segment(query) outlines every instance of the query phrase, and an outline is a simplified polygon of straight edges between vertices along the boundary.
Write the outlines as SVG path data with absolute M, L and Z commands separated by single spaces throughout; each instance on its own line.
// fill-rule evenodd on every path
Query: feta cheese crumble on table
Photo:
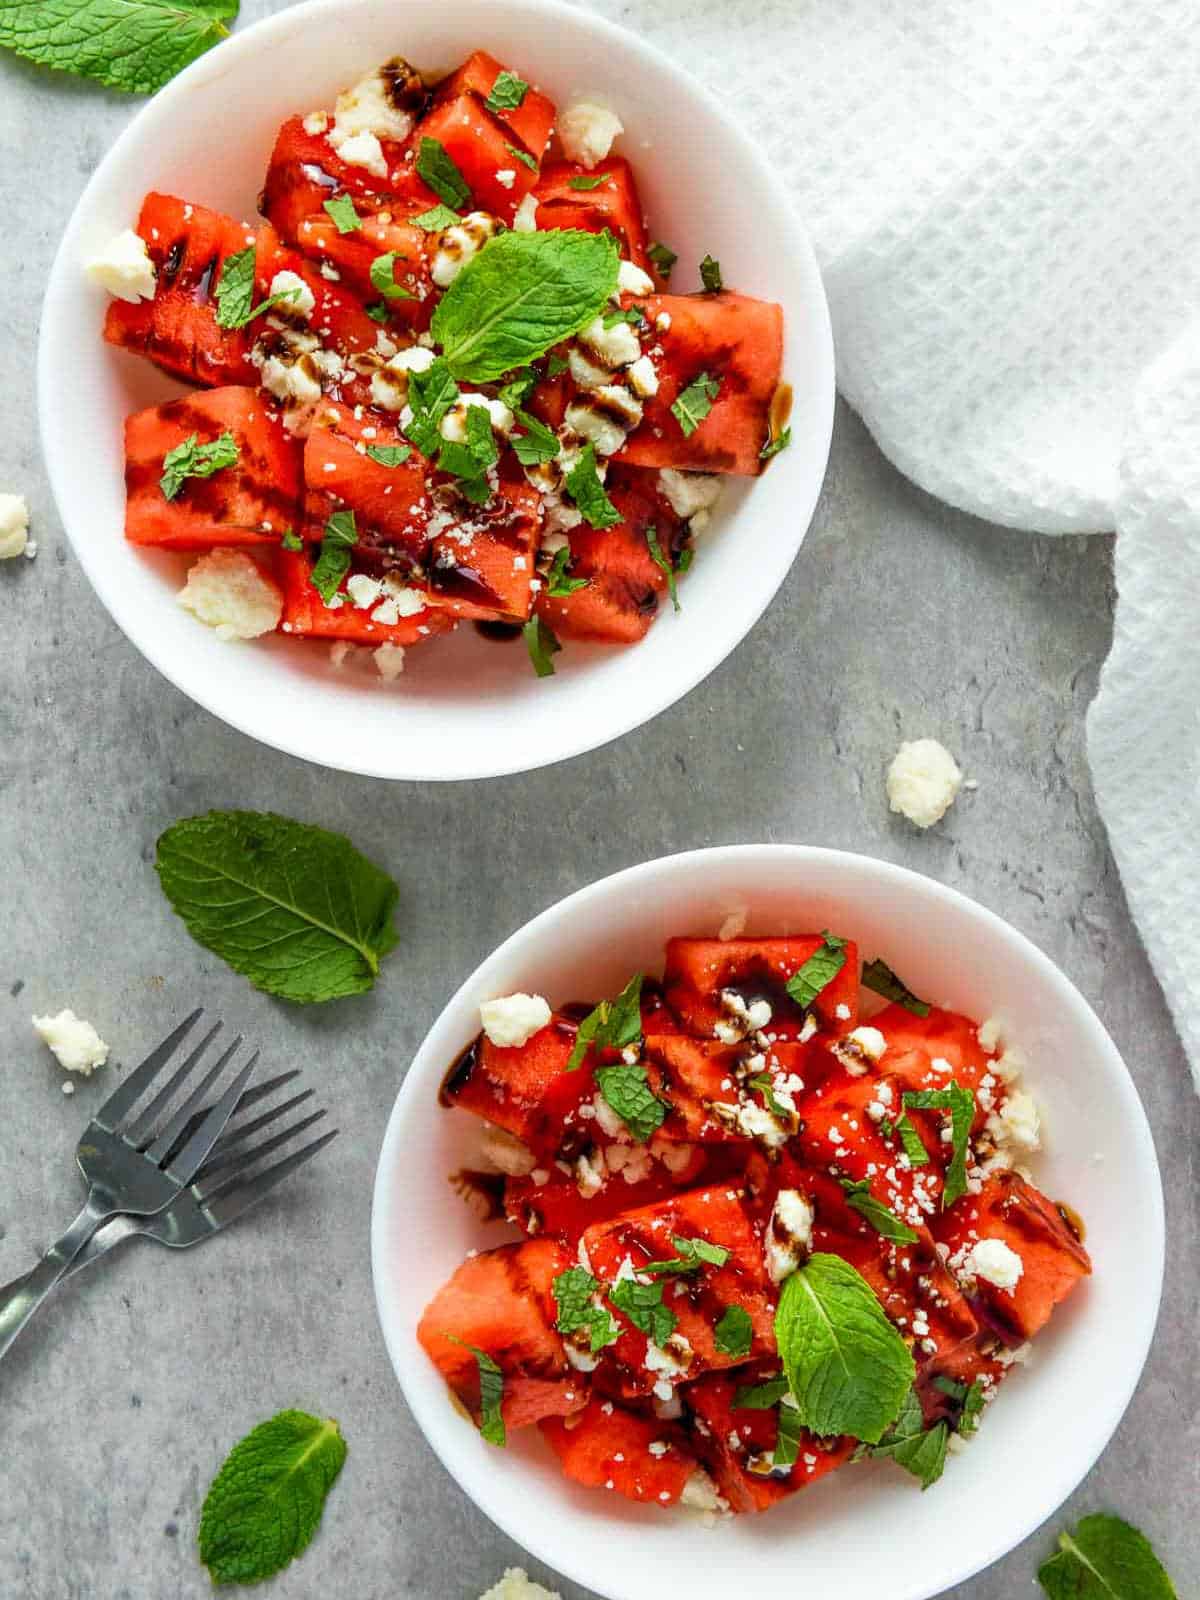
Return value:
M 937 740 L 925 738 L 902 743 L 888 770 L 886 784 L 890 808 L 922 829 L 931 827 L 941 820 L 957 798 L 963 782 L 963 774 L 949 752 Z
M 13 493 L 0 493 L 0 559 L 12 559 L 29 553 L 30 545 L 28 538 L 29 516 L 28 504 L 24 497 Z
M 532 1036 L 546 1026 L 551 1020 L 551 1009 L 543 996 L 517 992 L 512 994 L 483 1002 L 479 1007 L 482 1027 L 489 1040 L 498 1047 L 513 1048 L 525 1045 Z
M 66 1071 L 88 1076 L 97 1068 L 102 1066 L 108 1061 L 109 1047 L 101 1038 L 91 1023 L 77 1016 L 72 1009 L 66 1008 L 55 1015 L 33 1016 L 32 1023 L 35 1031 Z
M 481 1597 L 481 1600 L 561 1600 L 560 1596 L 529 1578 L 523 1568 L 508 1568 L 504 1573 L 501 1579 Z

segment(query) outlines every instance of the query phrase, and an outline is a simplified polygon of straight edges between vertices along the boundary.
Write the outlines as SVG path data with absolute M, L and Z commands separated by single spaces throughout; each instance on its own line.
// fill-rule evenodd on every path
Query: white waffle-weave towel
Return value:
M 836 338 L 839 386 L 893 462 L 926 490 L 972 513 L 1018 528 L 1054 533 L 1119 529 L 1117 635 L 1089 727 L 1097 792 L 1128 895 L 1200 1080 L 1200 803 L 1197 711 L 1200 681 L 1200 339 L 1186 334 L 1200 310 L 1200 31 L 1195 0 L 743 0 L 578 0 L 656 43 L 713 89 L 763 146 L 785 179 L 812 234 L 825 277 Z

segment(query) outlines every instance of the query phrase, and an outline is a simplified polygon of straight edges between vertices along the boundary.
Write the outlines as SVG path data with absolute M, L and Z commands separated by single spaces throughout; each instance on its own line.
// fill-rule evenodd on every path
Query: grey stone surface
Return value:
M 368 1267 L 368 1217 L 374 1162 L 393 1095 L 419 1040 L 460 978 L 508 932 L 567 891 L 621 866 L 690 845 L 764 839 L 814 842 L 876 854 L 934 875 L 980 899 L 1033 937 L 1095 1003 L 1136 1076 L 1154 1128 L 1168 1193 L 1167 1295 L 1149 1368 L 1113 1444 L 1063 1514 L 1115 1508 L 1148 1531 L 1186 1594 L 1200 1578 L 1195 1313 L 1200 1249 L 1196 1173 L 1200 1113 L 1164 1003 L 1133 930 L 1088 785 L 1082 722 L 1110 636 L 1110 552 L 1106 540 L 1053 542 L 992 529 L 927 501 L 888 467 L 852 415 L 840 411 L 828 481 L 807 545 L 769 613 L 731 660 L 674 710 L 615 746 L 548 772 L 468 787 L 396 786 L 324 772 L 255 746 L 192 706 L 140 659 L 93 599 L 56 520 L 40 465 L 30 396 L 41 284 L 69 208 L 129 106 L 0 60 L 0 205 L 5 216 L 0 379 L 10 418 L 0 442 L 0 487 L 30 494 L 42 553 L 0 569 L 0 1278 L 24 1271 L 78 1202 L 70 1155 L 84 1117 L 113 1079 L 109 1069 L 67 1101 L 57 1067 L 31 1036 L 30 1012 L 70 1005 L 94 1021 L 126 1065 L 182 1011 L 201 1001 L 264 1043 L 271 1066 L 303 1065 L 345 1132 L 333 1149 L 253 1224 L 185 1257 L 137 1244 L 64 1292 L 0 1369 L 5 1464 L 0 1509 L 0 1593 L 8 1600 L 185 1600 L 210 1593 L 193 1548 L 202 1492 L 229 1445 L 252 1423 L 288 1404 L 338 1415 L 352 1452 L 313 1550 L 274 1586 L 279 1595 L 471 1600 L 521 1553 L 477 1513 L 435 1460 L 401 1402 L 377 1329 Z M 347 831 L 401 883 L 403 938 L 373 996 L 315 1011 L 289 1010 L 255 993 L 190 942 L 160 896 L 151 864 L 156 835 L 177 816 L 228 805 L 272 808 Z M 938 830 L 922 837 L 887 815 L 881 775 L 899 736 L 939 735 L 980 782 Z M 1049 1529 L 955 1594 L 957 1600 L 1000 1600 L 1030 1592 Z M 1031 1451 L 1056 1448 L 1053 1416 Z

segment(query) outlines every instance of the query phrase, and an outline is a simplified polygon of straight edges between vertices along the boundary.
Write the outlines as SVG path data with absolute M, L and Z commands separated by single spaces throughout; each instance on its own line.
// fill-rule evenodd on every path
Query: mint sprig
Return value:
M 648 257 L 660 276 L 665 280 L 670 278 L 673 268 L 678 260 L 678 254 L 659 241 L 654 241 L 649 246 L 647 250 Z
M 408 376 L 408 400 L 412 415 L 404 430 L 407 436 L 425 456 L 432 458 L 439 450 L 442 443 L 440 424 L 459 397 L 459 390 L 444 359 L 438 358 L 424 371 L 411 370 Z
M 199 1532 L 199 1555 L 215 1584 L 260 1582 L 280 1571 L 305 1551 L 317 1531 L 328 1494 L 344 1463 L 347 1449 L 336 1421 L 287 1409 L 256 1427 L 231 1450 L 207 1492 L 202 1511 Z
M 561 453 L 561 445 L 555 433 L 537 418 L 518 408 L 515 413 L 518 432 L 514 432 L 511 438 L 512 448 L 521 464 L 527 466 L 545 463 L 556 458 Z
M 855 1459 L 889 1457 L 919 1480 L 922 1490 L 926 1490 L 942 1476 L 945 1466 L 950 1430 L 946 1421 L 940 1421 L 926 1429 L 921 1404 L 914 1390 L 910 1390 L 905 1398 L 899 1415 L 877 1443 L 864 1445 L 855 1454 Z
M 119 91 L 132 94 L 152 94 L 229 33 L 225 23 L 238 15 L 238 0 L 4 0 L 0 7 L 0 45 L 39 65 L 94 80 Z
M 385 467 L 394 468 L 404 464 L 409 460 L 412 454 L 411 446 L 385 446 L 367 445 L 365 452 L 368 458 Z
M 735 1391 L 732 1404 L 734 1409 L 768 1410 L 777 1405 L 783 1396 L 788 1393 L 788 1379 L 781 1375 L 757 1384 L 739 1387 Z
M 568 186 L 574 191 L 588 192 L 593 191 L 609 182 L 610 174 L 600 174 L 598 175 L 576 175 L 571 177 L 568 182 Z
M 765 462 L 769 461 L 791 445 L 792 441 L 792 430 L 790 426 L 785 426 L 782 431 L 767 440 L 759 453 L 759 459 Z
M 790 1468 L 796 1462 L 805 1430 L 798 1410 L 790 1401 L 790 1397 L 784 1397 L 777 1407 L 777 1437 L 772 1456 L 772 1466 L 776 1469 Z
M 575 1070 L 582 1064 L 589 1046 L 594 1046 L 597 1052 L 607 1048 L 622 1049 L 639 1041 L 642 1035 L 641 1016 L 641 994 L 643 974 L 635 974 L 613 1001 L 602 1000 L 579 1024 L 575 1042 L 567 1061 L 567 1071 Z
M 175 822 L 158 839 L 156 865 L 163 892 L 193 938 L 264 992 L 299 1003 L 319 1002 L 365 992 L 372 987 L 382 960 L 398 940 L 392 921 L 399 891 L 392 879 L 358 852 L 347 838 L 273 813 L 217 811 Z
M 169 502 L 177 497 L 189 477 L 207 478 L 238 463 L 239 448 L 233 434 L 227 431 L 208 443 L 200 444 L 196 432 L 164 455 L 160 489 Z
M 707 253 L 700 264 L 700 275 L 704 291 L 710 293 L 720 292 L 723 288 L 723 280 L 719 262 Z
M 820 994 L 840 973 L 846 962 L 845 948 L 847 941 L 826 931 L 823 935 L 822 945 L 808 958 L 786 984 L 787 993 L 803 1009 L 808 1010 Z
M 450 1333 L 444 1333 L 445 1338 L 468 1351 L 475 1359 L 479 1376 L 480 1404 L 479 1433 L 486 1441 L 498 1447 L 504 1447 L 507 1442 L 505 1425 L 502 1413 L 504 1382 L 502 1369 L 485 1351 Z

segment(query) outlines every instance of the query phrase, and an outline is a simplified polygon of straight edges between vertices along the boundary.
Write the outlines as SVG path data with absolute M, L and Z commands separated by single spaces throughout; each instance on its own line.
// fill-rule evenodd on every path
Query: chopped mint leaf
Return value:
M 388 300 L 403 299 L 412 300 L 417 297 L 408 289 L 395 282 L 395 264 L 398 259 L 403 260 L 408 259 L 393 251 L 375 257 L 371 265 L 369 274 L 372 285 Z
M 646 321 L 644 307 L 635 305 L 628 308 L 616 309 L 604 315 L 603 320 L 603 329 L 608 330 L 620 324 L 628 324 L 637 328 Z
M 665 280 L 670 278 L 674 266 L 678 260 L 678 255 L 668 247 L 660 242 L 654 241 L 648 246 L 647 255 L 661 277 Z
M 668 1108 L 650 1089 L 647 1071 L 644 1066 L 622 1064 L 596 1067 L 595 1078 L 603 1098 L 622 1119 L 635 1141 L 645 1144 L 664 1121 Z
M 929 1154 L 917 1129 L 906 1112 L 902 1111 L 900 1117 L 895 1120 L 894 1130 L 899 1135 L 904 1153 L 912 1167 L 928 1164 L 930 1160 Z M 882 1121 L 880 1125 L 882 1131 L 883 1125 Z
M 1059 1550 L 1038 1569 L 1038 1581 L 1050 1600 L 1177 1600 L 1177 1590 L 1145 1536 L 1126 1522 L 1105 1513 L 1082 1518 L 1074 1531 L 1059 1534 Z
M 699 1272 L 704 1265 L 723 1266 L 729 1258 L 730 1252 L 725 1247 L 714 1245 L 705 1239 L 674 1236 L 672 1242 L 677 1252 L 675 1258 L 649 1262 L 637 1269 L 645 1275 L 686 1275 Z
M 826 931 L 823 935 L 823 943 L 803 964 L 786 985 L 787 992 L 803 1009 L 808 1010 L 820 994 L 840 973 L 846 963 L 845 946 L 847 941 Z
M 550 597 L 565 598 L 589 584 L 589 578 L 575 578 L 568 576 L 568 570 L 571 559 L 571 551 L 569 545 L 563 545 L 555 554 L 545 581 L 545 594 Z
M 538 172 L 538 162 L 534 157 L 524 150 L 507 143 L 505 148 L 512 156 L 534 172 Z
M 513 373 L 499 390 L 499 397 L 504 404 L 515 410 L 522 406 L 538 383 L 538 375 L 534 369 L 528 366 L 524 366 Z
M 339 234 L 343 235 L 361 230 L 362 220 L 357 211 L 352 197 L 348 194 L 341 194 L 323 202 L 323 208 L 334 222 Z
M 163 471 L 160 481 L 161 492 L 168 501 L 174 500 L 180 492 L 185 481 L 190 477 L 209 478 L 219 471 L 236 465 L 239 459 L 239 447 L 233 434 L 227 431 L 208 443 L 200 444 L 196 433 L 191 434 L 187 439 L 167 452 L 163 460 Z
M 472 404 L 466 407 L 466 441 L 443 441 L 438 456 L 438 468 L 458 478 L 458 489 L 473 503 L 483 505 L 490 499 L 491 490 L 486 478 L 487 471 L 497 463 L 499 455 L 489 411 L 483 406 Z
M 579 454 L 578 460 L 565 479 L 565 489 L 586 521 L 595 529 L 601 530 L 614 526 L 622 521 L 622 516 L 609 497 L 599 476 L 595 447 L 589 442 Z
M 456 378 L 475 383 L 492 382 L 544 355 L 593 321 L 607 307 L 617 281 L 619 257 L 613 237 L 573 230 L 533 232 L 506 231 L 489 240 L 464 266 L 438 303 L 430 328 Z
M 723 284 L 720 263 L 707 253 L 700 265 L 700 272 L 703 288 L 707 292 L 711 293 L 720 292 L 723 288 Z
M 788 1393 L 788 1379 L 782 1375 L 753 1385 L 737 1387 L 732 1404 L 734 1409 L 769 1410 L 778 1404 L 784 1395 Z
M 914 1358 L 869 1285 L 851 1264 L 834 1255 L 818 1251 L 783 1283 L 775 1318 L 776 1339 L 785 1374 L 803 1425 L 818 1435 L 844 1434 L 875 1444 L 897 1417 L 915 1377 Z
M 713 378 L 707 373 L 701 373 L 688 387 L 681 392 L 672 404 L 671 409 L 676 418 L 685 437 L 690 437 L 710 413 L 721 387 L 721 380 Z
M 346 837 L 269 813 L 220 811 L 175 822 L 158 839 L 156 865 L 163 891 L 193 938 L 264 992 L 299 1003 L 319 1002 L 364 992 L 372 987 L 382 959 L 398 941 L 392 920 L 399 892 L 393 880 L 361 855 Z
M 445 361 L 439 357 L 424 371 L 410 370 L 408 377 L 408 400 L 413 415 L 403 430 L 425 457 L 434 457 L 442 443 L 440 424 L 458 398 L 459 390 Z
M 256 1427 L 231 1450 L 205 1496 L 199 1530 L 199 1554 L 214 1584 L 256 1584 L 276 1574 L 304 1552 L 318 1530 L 327 1496 L 340 1472 L 347 1453 L 337 1422 L 288 1409 Z
M 675 612 L 679 613 L 682 608 L 679 600 L 675 569 L 661 547 L 656 528 L 649 524 L 645 529 L 648 548 L 653 562 L 666 574 L 669 595 Z
M 480 1435 L 489 1443 L 502 1447 L 506 1445 L 506 1429 L 502 1413 L 504 1380 L 502 1370 L 492 1357 L 481 1349 L 449 1333 L 445 1333 L 444 1337 L 468 1351 L 474 1356 L 478 1368 L 480 1391 L 480 1419 L 478 1424 Z
M 579 1024 L 575 1043 L 568 1059 L 567 1070 L 575 1070 L 583 1063 L 589 1045 L 594 1045 L 597 1053 L 606 1048 L 621 1050 L 640 1041 L 642 1035 L 641 1016 L 641 991 L 644 975 L 635 973 L 614 1001 L 602 1000 Z
M 928 1017 L 931 1007 L 929 1003 L 919 999 L 912 992 L 883 961 L 877 958 L 864 966 L 862 974 L 862 984 L 893 1003 L 897 1003 L 921 1018 Z
M 553 632 L 540 616 L 535 614 L 523 625 L 522 632 L 536 675 L 540 678 L 554 675 L 555 670 L 552 657 L 561 650 L 561 644 Z
M 556 354 L 551 354 L 548 359 L 547 366 L 547 377 L 552 379 L 568 369 L 569 363 L 566 359 Z
M 298 552 L 303 550 L 304 542 L 292 527 L 287 527 L 281 537 L 281 548 L 291 552 Z
M 574 175 L 569 180 L 569 187 L 573 190 L 585 192 L 593 191 L 609 182 L 610 174 L 599 174 L 597 175 Z
M 766 1072 L 752 1076 L 747 1082 L 747 1087 L 762 1094 L 764 1102 L 767 1108 L 774 1116 L 785 1117 L 789 1114 L 786 1108 L 778 1100 L 774 1091 L 774 1083 L 770 1074 Z
M 795 1462 L 799 1453 L 799 1446 L 805 1432 L 799 1412 L 790 1401 L 790 1397 L 785 1396 L 780 1402 L 777 1411 L 777 1438 L 772 1457 L 772 1464 L 775 1469 L 790 1468 Z
M 472 196 L 470 187 L 453 159 L 443 145 L 436 140 L 424 135 L 421 139 L 415 165 L 418 175 L 446 206 L 460 211 L 470 203 Z
M 664 1345 L 676 1327 L 678 1320 L 673 1312 L 663 1304 L 663 1284 L 659 1282 L 647 1285 L 627 1278 L 614 1283 L 609 1289 L 607 1297 L 610 1303 L 625 1315 L 634 1326 L 660 1347 Z
M 871 1224 L 884 1239 L 899 1243 L 915 1242 L 919 1236 L 917 1232 L 895 1215 L 871 1194 L 870 1185 L 866 1180 L 839 1179 L 849 1206 Z
M 365 306 L 366 314 L 374 321 L 381 324 L 386 324 L 390 319 L 390 312 L 386 303 L 382 301 Z
M 749 1355 L 753 1340 L 753 1325 L 749 1315 L 741 1305 L 730 1305 L 725 1310 L 714 1329 L 714 1342 L 717 1350 L 735 1359 L 743 1359 Z
M 410 218 L 410 224 L 426 232 L 441 232 L 462 220 L 461 213 L 443 204 L 439 204 Z
M 192 0 L 188 5 L 175 0 L 6 0 L 0 7 L 0 45 L 39 65 L 94 80 L 124 93 L 152 95 L 195 59 L 229 34 L 226 22 L 237 16 L 238 0 Z
M 792 441 L 792 430 L 788 425 L 778 434 L 768 439 L 759 454 L 760 460 L 769 461 L 790 445 Z
M 217 304 L 216 321 L 219 327 L 230 329 L 242 328 L 250 320 L 255 281 L 256 246 L 251 245 L 224 258 L 217 279 L 215 294 Z
M 309 582 L 320 594 L 327 607 L 337 591 L 350 568 L 351 553 L 357 541 L 355 514 L 350 509 L 333 513 L 325 525 L 319 557 L 309 576 Z
M 365 452 L 368 457 L 384 467 L 395 468 L 405 463 L 410 459 L 412 452 L 411 447 L 406 445 L 400 446 L 384 446 L 368 445 Z
M 519 108 L 523 103 L 529 88 L 529 84 L 510 71 L 502 70 L 498 75 L 484 103 L 487 110 L 494 112 Z
M 556 434 L 537 418 L 518 408 L 515 413 L 517 426 L 522 431 L 511 436 L 512 447 L 519 461 L 526 466 L 544 463 L 554 459 L 560 454 L 561 446 Z
M 552 1291 L 558 1308 L 556 1326 L 561 1333 L 570 1334 L 581 1328 L 588 1329 L 591 1353 L 596 1353 L 614 1342 L 621 1333 L 609 1313 L 593 1304 L 593 1297 L 598 1294 L 600 1285 L 591 1273 L 580 1267 L 566 1269 L 553 1280 Z
M 877 1443 L 862 1445 L 854 1459 L 890 1457 L 919 1480 L 923 1491 L 927 1489 L 942 1476 L 945 1465 L 950 1429 L 943 1420 L 926 1429 L 921 1404 L 914 1390 L 910 1389 L 904 1400 L 899 1414 Z
M 951 1115 L 952 1159 L 947 1169 L 942 1198 L 943 1209 L 949 1209 L 967 1190 L 967 1157 L 971 1130 L 975 1112 L 975 1098 L 973 1092 L 952 1081 L 945 1089 L 903 1092 L 902 1103 L 905 1109 L 948 1111 Z
M 963 1399 L 962 1409 L 956 1431 L 965 1438 L 973 1435 L 978 1429 L 985 1404 L 985 1393 L 982 1383 L 977 1379 L 972 1382 Z

